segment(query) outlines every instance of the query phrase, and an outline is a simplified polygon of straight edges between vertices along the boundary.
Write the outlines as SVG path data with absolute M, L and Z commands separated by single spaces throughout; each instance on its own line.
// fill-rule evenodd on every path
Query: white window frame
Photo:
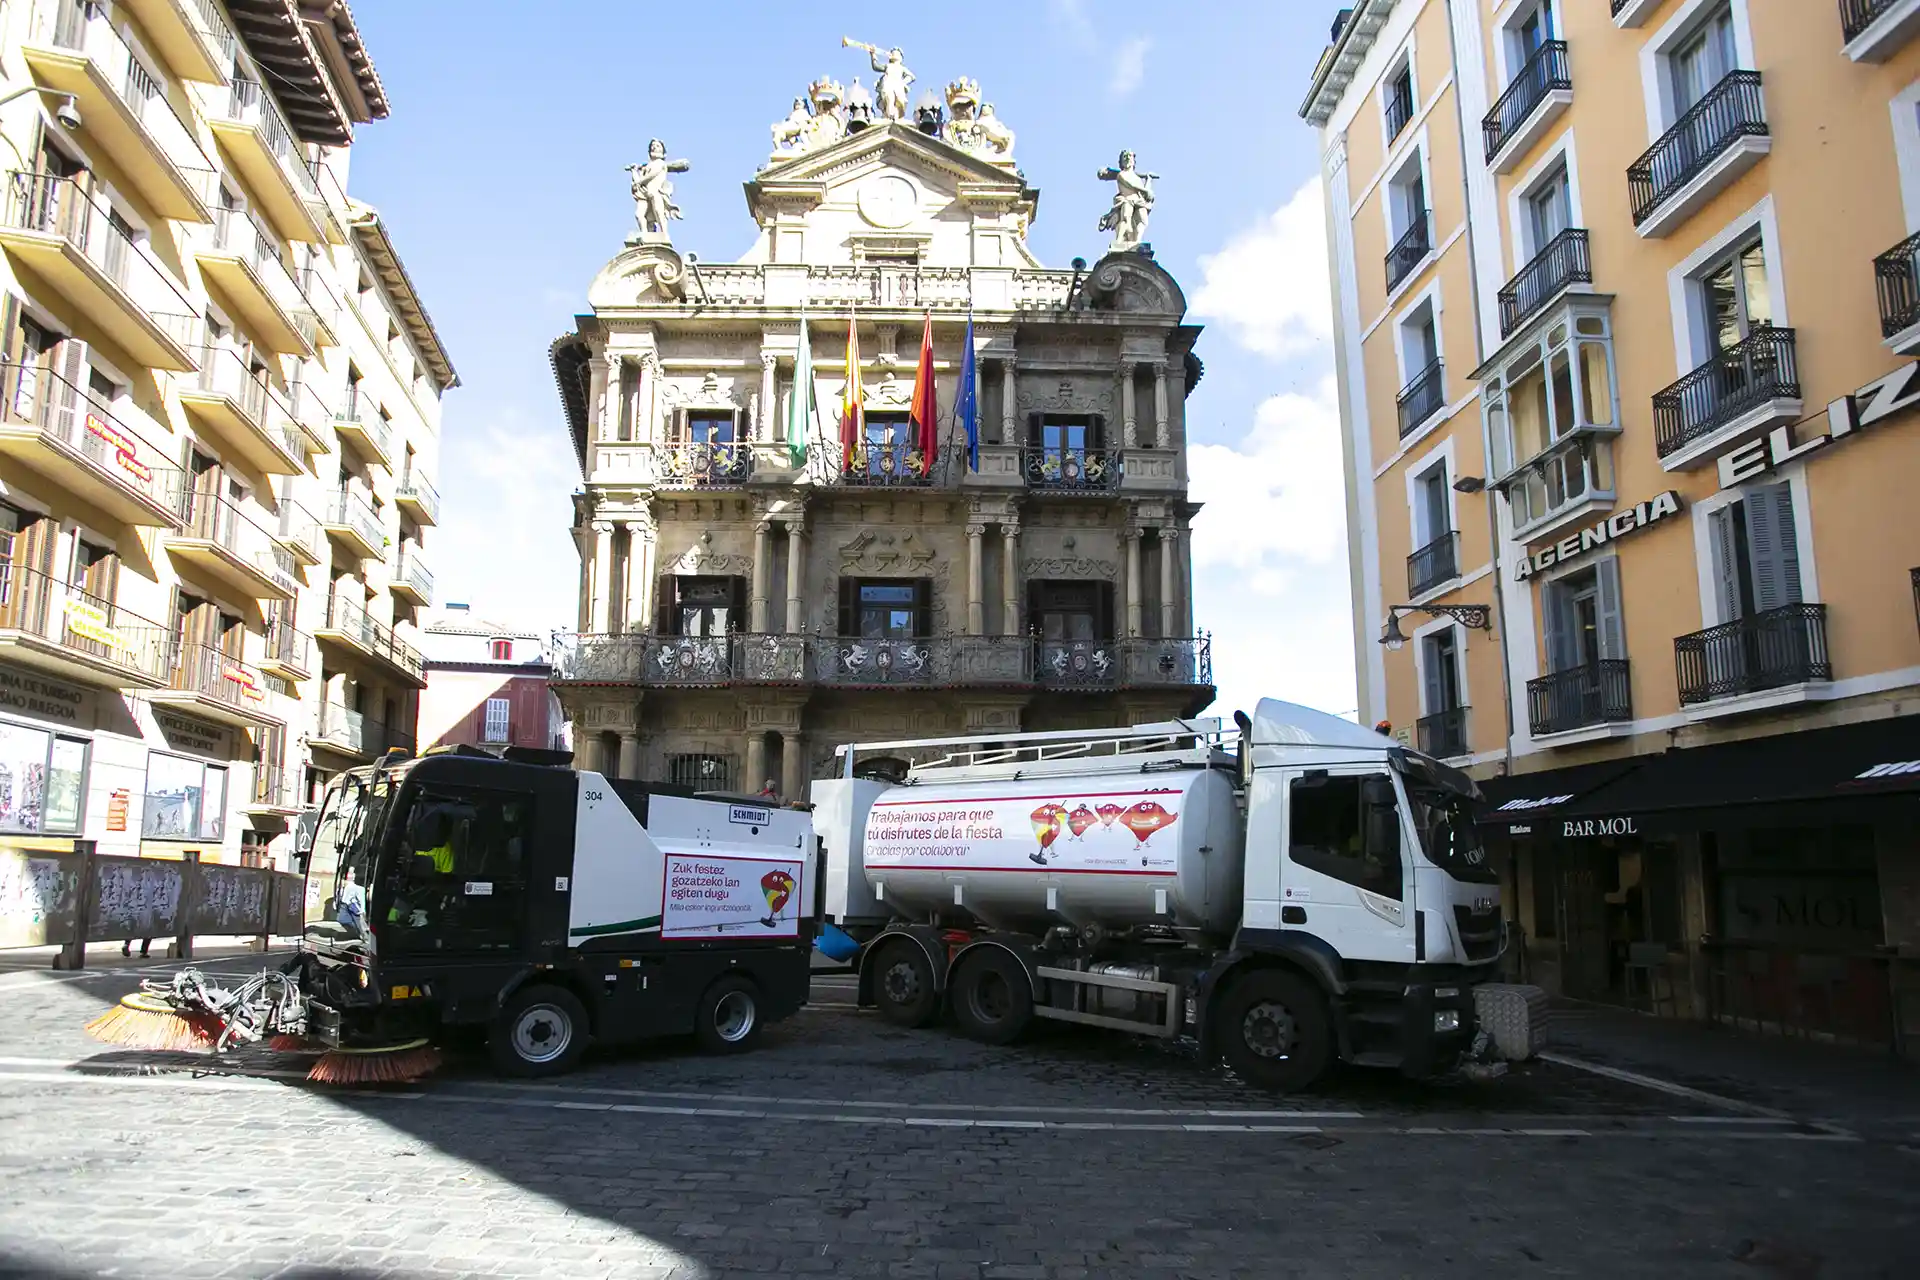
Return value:
M 1378 81 L 1376 90 L 1379 126 L 1381 131 L 1383 156 L 1390 153 L 1399 137 L 1391 133 L 1389 126 L 1390 85 L 1404 69 L 1407 73 L 1411 92 L 1412 112 L 1407 125 L 1402 131 L 1403 135 L 1412 132 L 1422 113 L 1417 63 L 1416 36 L 1410 32 L 1405 42 L 1394 54 Z
M 1414 543 L 1414 531 L 1421 528 L 1421 480 L 1438 466 L 1444 466 L 1449 480 L 1445 488 L 1448 530 L 1458 533 L 1457 492 L 1451 487 L 1453 479 L 1458 479 L 1453 436 L 1447 436 L 1407 466 L 1405 473 L 1406 498 L 1409 517 L 1409 555 L 1419 550 L 1427 543 Z
M 1890 103 L 1894 146 L 1906 228 L 1909 235 L 1920 232 L 1920 79 L 1895 94 Z
M 1455 661 L 1457 680 L 1460 693 L 1460 707 L 1470 710 L 1473 705 L 1468 682 L 1467 629 L 1452 618 L 1442 617 L 1428 622 L 1416 628 L 1408 638 L 1413 651 L 1416 683 L 1416 703 L 1420 710 L 1420 718 L 1439 713 L 1440 709 L 1426 706 L 1426 653 L 1423 639 L 1450 628 L 1460 633 L 1455 637 Z M 1470 734 L 1467 745 L 1471 747 Z
M 1767 266 L 1769 303 L 1774 327 L 1791 327 L 1784 281 L 1785 273 L 1777 215 L 1770 192 L 1752 207 L 1730 220 L 1722 229 L 1669 271 L 1668 282 L 1675 351 L 1676 376 L 1682 376 L 1701 366 L 1712 354 L 1707 322 L 1696 278 L 1704 268 L 1759 230 Z
M 482 731 L 483 743 L 494 744 L 511 742 L 511 698 L 491 697 L 485 701 Z M 497 737 L 494 730 L 496 721 L 495 709 L 499 710 L 498 720 L 500 732 Z
M 1419 170 L 1431 239 L 1434 243 L 1429 253 L 1437 251 L 1439 238 L 1433 220 L 1434 189 L 1430 169 L 1430 153 L 1426 126 L 1422 125 L 1415 135 L 1409 151 L 1398 158 L 1385 169 L 1379 189 L 1381 213 L 1389 249 L 1411 228 L 1404 226 L 1396 227 L 1394 207 L 1398 199 L 1396 187 L 1400 178 L 1416 165 Z M 1408 272 L 1409 281 L 1416 272 Z
M 1568 129 L 1513 186 L 1508 196 L 1508 215 L 1513 232 L 1512 239 L 1513 257 L 1511 275 L 1515 275 L 1535 257 L 1543 246 L 1532 244 L 1532 226 L 1529 212 L 1531 199 L 1542 188 L 1557 166 L 1564 165 L 1568 189 L 1570 227 L 1585 227 L 1579 175 L 1573 129 Z
M 1436 358 L 1445 361 L 1445 349 L 1441 282 L 1437 277 L 1417 292 L 1403 298 L 1393 320 L 1394 346 L 1399 375 L 1395 392 L 1405 388 L 1412 377 L 1424 368 L 1424 364 L 1416 365 L 1409 354 L 1409 327 L 1425 307 L 1430 313 L 1435 337 Z
M 1511 85 L 1514 76 L 1524 64 L 1514 59 L 1518 40 L 1517 28 L 1538 6 L 1541 0 L 1505 0 L 1495 12 L 1492 25 L 1492 41 L 1496 79 L 1490 101 L 1495 101 Z M 1562 17 L 1556 16 L 1553 38 L 1560 39 Z M 1559 4 L 1578 3 L 1582 0 L 1558 0 Z
M 1794 512 L 1796 547 L 1799 564 L 1802 601 L 1810 604 L 1821 602 L 1816 572 L 1810 494 L 1804 462 L 1758 476 L 1747 484 L 1724 490 L 1695 502 L 1692 508 L 1692 525 L 1702 623 L 1703 628 L 1724 624 L 1732 619 L 1720 617 L 1709 519 L 1713 513 L 1746 496 L 1748 489 L 1788 483 Z
M 1684 0 L 1665 23 L 1645 42 L 1640 51 L 1640 63 L 1650 146 L 1675 124 L 1678 117 L 1668 67 L 1673 51 L 1695 32 L 1703 14 L 1726 5 L 1732 11 L 1737 69 L 1753 69 L 1757 67 L 1747 0 Z

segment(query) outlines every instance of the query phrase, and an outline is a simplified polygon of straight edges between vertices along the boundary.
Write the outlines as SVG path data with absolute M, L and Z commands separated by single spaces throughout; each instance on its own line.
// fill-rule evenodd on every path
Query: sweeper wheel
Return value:
M 307 1077 L 310 1082 L 337 1084 L 380 1084 L 413 1082 L 434 1070 L 441 1062 L 440 1054 L 423 1037 L 410 1040 L 375 1046 L 344 1047 L 326 1052 L 311 1068 Z
M 220 1022 L 207 1014 L 183 1014 L 165 999 L 142 990 L 123 995 L 118 1004 L 88 1023 L 84 1029 L 95 1040 L 125 1048 L 176 1051 L 205 1051 L 213 1047 L 220 1033 Z

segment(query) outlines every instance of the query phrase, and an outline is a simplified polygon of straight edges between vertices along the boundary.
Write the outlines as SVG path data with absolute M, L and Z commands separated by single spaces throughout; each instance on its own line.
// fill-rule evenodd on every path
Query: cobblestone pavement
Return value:
M 901 1033 L 854 1009 L 844 979 L 818 977 L 815 1006 L 769 1031 L 758 1053 L 714 1059 L 677 1044 L 590 1058 L 584 1070 L 553 1084 L 506 1085 L 465 1059 L 418 1085 L 392 1090 L 321 1090 L 303 1085 L 297 1058 L 263 1054 L 210 1074 L 205 1060 L 108 1050 L 79 1029 L 135 981 L 124 971 L 0 976 L 0 1273 L 45 1276 L 598 1276 L 699 1278 L 796 1273 L 957 1280 L 1324 1275 L 1887 1276 L 1908 1273 L 1920 1228 L 1920 1139 L 1904 1127 L 1764 1114 L 1549 1061 L 1479 1085 L 1416 1086 L 1379 1073 L 1350 1073 L 1316 1095 L 1276 1100 L 1153 1046 L 1073 1028 L 1051 1029 L 1012 1049 L 977 1046 L 945 1030 Z M 258 957 L 209 966 L 246 973 Z

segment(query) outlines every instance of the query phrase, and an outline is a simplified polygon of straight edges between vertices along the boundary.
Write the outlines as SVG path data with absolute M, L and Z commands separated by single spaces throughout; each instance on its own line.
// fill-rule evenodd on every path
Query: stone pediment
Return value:
M 744 185 L 749 207 L 756 219 L 763 219 L 772 203 L 826 199 L 837 190 L 865 182 L 880 172 L 892 172 L 915 179 L 927 188 L 951 197 L 1008 205 L 1031 203 L 1038 196 L 1018 174 L 904 124 L 877 124 L 827 147 L 772 164 Z

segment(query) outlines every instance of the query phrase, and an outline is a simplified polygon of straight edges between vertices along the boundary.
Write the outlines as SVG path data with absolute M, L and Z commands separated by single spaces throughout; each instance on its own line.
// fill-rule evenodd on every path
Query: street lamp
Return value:
M 1387 620 L 1378 642 L 1396 651 L 1404 646 L 1406 637 L 1397 624 L 1399 616 L 1406 613 L 1419 613 L 1434 617 L 1450 617 L 1463 626 L 1473 629 L 1491 630 L 1491 607 L 1483 604 L 1453 605 L 1438 604 L 1425 606 L 1397 605 L 1389 607 Z

